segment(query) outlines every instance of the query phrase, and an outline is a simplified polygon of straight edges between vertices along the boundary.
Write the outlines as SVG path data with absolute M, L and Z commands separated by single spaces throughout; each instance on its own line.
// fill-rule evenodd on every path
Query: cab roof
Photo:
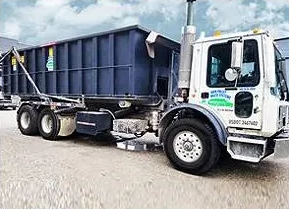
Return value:
M 221 40 L 224 39 L 224 40 L 228 39 L 232 39 L 242 37 L 255 36 L 265 34 L 269 36 L 270 37 L 269 33 L 267 31 L 263 30 L 255 29 L 255 30 L 243 32 L 230 33 L 226 34 L 218 35 L 207 37 L 201 37 L 194 42 L 196 43 L 200 43 L 213 41 L 217 40 Z

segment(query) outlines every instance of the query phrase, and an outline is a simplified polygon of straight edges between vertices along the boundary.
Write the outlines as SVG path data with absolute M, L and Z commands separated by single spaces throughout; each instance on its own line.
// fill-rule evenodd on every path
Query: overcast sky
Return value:
M 33 45 L 71 37 L 113 29 L 135 24 L 139 24 L 151 30 L 154 30 L 164 34 L 176 40 L 180 39 L 180 29 L 185 21 L 185 12 L 186 8 L 185 0 L 0 0 L 1 4 L 0 11 L 0 35 L 18 39 L 23 42 Z M 198 0 L 195 9 L 195 22 L 198 32 L 205 31 L 207 36 L 212 35 L 214 31 L 219 30 L 225 33 L 260 28 L 269 30 L 275 38 L 280 37 L 289 36 L 289 0 Z

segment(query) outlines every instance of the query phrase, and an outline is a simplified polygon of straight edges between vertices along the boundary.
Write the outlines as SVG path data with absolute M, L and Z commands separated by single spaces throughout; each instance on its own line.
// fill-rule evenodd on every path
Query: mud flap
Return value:
M 276 159 L 289 157 L 289 138 L 279 138 L 274 140 L 275 142 L 274 154 L 274 158 L 276 158 Z

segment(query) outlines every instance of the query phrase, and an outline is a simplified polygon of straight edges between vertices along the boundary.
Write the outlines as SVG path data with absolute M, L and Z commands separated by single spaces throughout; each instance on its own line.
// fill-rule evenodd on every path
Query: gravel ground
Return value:
M 6 209 L 35 208 L 39 209 L 46 208 L 285 208 L 289 209 L 289 159 L 277 160 L 272 158 L 268 158 L 259 164 L 251 164 L 230 160 L 220 162 L 216 169 L 201 177 L 187 174 L 177 171 L 170 166 L 165 156 L 161 151 L 147 152 L 131 152 L 116 149 L 114 145 L 85 138 L 70 138 L 56 142 L 46 141 L 39 137 L 30 137 L 21 135 L 16 126 L 16 111 L 0 111 L 0 147 L 1 151 L 0 184 L 0 209 Z

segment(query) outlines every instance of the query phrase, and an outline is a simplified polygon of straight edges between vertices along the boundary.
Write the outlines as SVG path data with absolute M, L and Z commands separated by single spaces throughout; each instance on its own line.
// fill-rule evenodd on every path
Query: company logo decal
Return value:
M 208 103 L 210 106 L 219 107 L 223 107 L 232 108 L 233 106 L 233 102 L 231 102 L 231 96 L 227 94 L 225 90 L 214 90 L 210 92 L 210 100 L 209 98 Z
M 49 71 L 53 71 L 54 69 L 54 60 L 53 56 L 54 58 L 53 53 L 53 48 L 51 48 L 53 47 L 49 48 L 49 55 L 46 63 L 46 67 L 48 70 Z

